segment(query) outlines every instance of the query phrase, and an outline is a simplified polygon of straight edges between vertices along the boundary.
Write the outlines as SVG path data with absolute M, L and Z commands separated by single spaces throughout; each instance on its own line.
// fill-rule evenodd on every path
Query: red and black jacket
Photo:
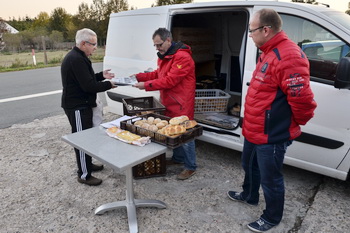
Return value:
M 309 68 L 309 63 L 307 57 L 297 45 L 287 37 L 283 31 L 277 34 L 270 40 L 260 47 L 263 52 L 259 58 L 249 86 L 245 101 L 245 105 L 243 127 L 243 134 L 247 140 L 255 144 L 266 144 L 277 143 L 289 140 L 293 140 L 301 134 L 301 130 L 299 125 L 304 125 L 313 117 L 315 109 L 317 105 L 313 98 L 314 96 L 309 84 L 310 79 Z
M 138 82 L 145 82 L 145 91 L 151 91 L 160 90 L 160 101 L 166 108 L 165 115 L 171 117 L 186 115 L 192 120 L 194 116 L 195 90 L 196 86 L 195 69 L 195 65 L 191 55 L 192 53 L 190 47 L 180 42 L 172 45 L 167 52 L 164 57 L 160 57 L 157 62 L 158 66 L 157 70 L 147 73 L 140 73 L 136 75 Z

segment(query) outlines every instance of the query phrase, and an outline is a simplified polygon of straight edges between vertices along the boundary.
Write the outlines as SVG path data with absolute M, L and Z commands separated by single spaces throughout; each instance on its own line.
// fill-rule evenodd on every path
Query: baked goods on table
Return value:
M 109 136 L 117 139 L 124 142 L 140 146 L 143 146 L 151 142 L 150 139 L 150 137 L 142 137 L 129 131 L 120 129 L 120 128 L 115 126 L 115 127 L 108 128 L 106 131 Z
M 182 115 L 184 116 L 180 116 L 172 118 L 169 121 L 158 118 L 151 116 L 144 119 L 140 119 L 134 122 L 134 126 L 139 127 L 142 129 L 151 131 L 152 132 L 156 132 L 160 134 L 173 137 L 178 136 L 186 132 L 186 130 L 190 129 L 196 126 L 197 124 L 198 123 L 194 120 L 189 120 L 188 116 Z

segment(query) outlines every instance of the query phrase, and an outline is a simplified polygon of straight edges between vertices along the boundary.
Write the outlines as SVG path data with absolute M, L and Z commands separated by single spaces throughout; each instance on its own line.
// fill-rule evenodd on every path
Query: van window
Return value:
M 311 80 L 333 85 L 336 71 L 336 66 L 342 57 L 349 56 L 350 46 L 331 32 L 316 24 L 306 19 L 294 16 L 283 14 L 281 14 L 283 22 L 283 29 L 293 41 L 301 47 L 309 59 Z

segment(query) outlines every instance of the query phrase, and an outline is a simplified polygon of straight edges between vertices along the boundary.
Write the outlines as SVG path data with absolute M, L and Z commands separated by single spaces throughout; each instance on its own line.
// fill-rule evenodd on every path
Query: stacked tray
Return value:
M 134 117 L 124 121 L 120 121 L 120 128 L 142 136 L 147 136 L 151 137 L 151 140 L 155 142 L 166 146 L 173 149 L 183 144 L 193 140 L 197 137 L 202 135 L 203 131 L 202 126 L 197 125 L 191 129 L 187 129 L 185 133 L 175 136 L 169 136 L 162 134 L 146 129 L 134 125 L 135 122 L 142 119 L 146 119 L 149 117 L 160 118 L 160 119 L 169 121 L 172 118 L 161 115 L 153 113 L 143 115 Z

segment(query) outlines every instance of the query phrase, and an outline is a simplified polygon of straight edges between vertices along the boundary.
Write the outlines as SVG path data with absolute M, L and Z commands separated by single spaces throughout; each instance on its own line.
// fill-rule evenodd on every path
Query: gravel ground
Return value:
M 94 175 L 103 179 L 103 183 L 95 188 L 80 184 L 76 180 L 76 164 L 73 148 L 61 140 L 62 136 L 70 133 L 70 127 L 65 115 L 59 115 L 0 130 L 0 146 L 1 150 L 0 163 L 0 195 L 2 206 L 0 213 L 0 232 L 21 232 L 25 233 L 58 232 L 76 233 L 115 232 L 121 233 L 128 232 L 127 216 L 125 209 L 110 211 L 102 215 L 95 215 L 94 210 L 102 204 L 125 199 L 125 176 L 114 172 L 109 166 Z M 176 175 L 182 170 L 182 166 L 170 166 L 165 176 L 145 179 L 134 180 L 135 198 L 154 199 L 161 200 L 167 204 L 167 209 L 141 208 L 137 210 L 139 232 L 161 232 L 165 233 L 190 232 L 251 232 L 246 228 L 246 224 L 257 219 L 264 208 L 263 196 L 257 208 L 227 199 L 226 192 L 230 189 L 239 190 L 243 179 L 243 173 L 240 163 L 240 153 L 232 150 L 197 141 L 196 146 L 198 170 L 196 175 L 185 181 L 176 181 Z M 349 184 L 291 167 L 285 165 L 286 189 L 286 200 L 284 217 L 281 223 L 269 232 L 348 232 L 347 224 L 350 218 Z M 116 115 L 105 114 L 106 121 L 115 119 Z

